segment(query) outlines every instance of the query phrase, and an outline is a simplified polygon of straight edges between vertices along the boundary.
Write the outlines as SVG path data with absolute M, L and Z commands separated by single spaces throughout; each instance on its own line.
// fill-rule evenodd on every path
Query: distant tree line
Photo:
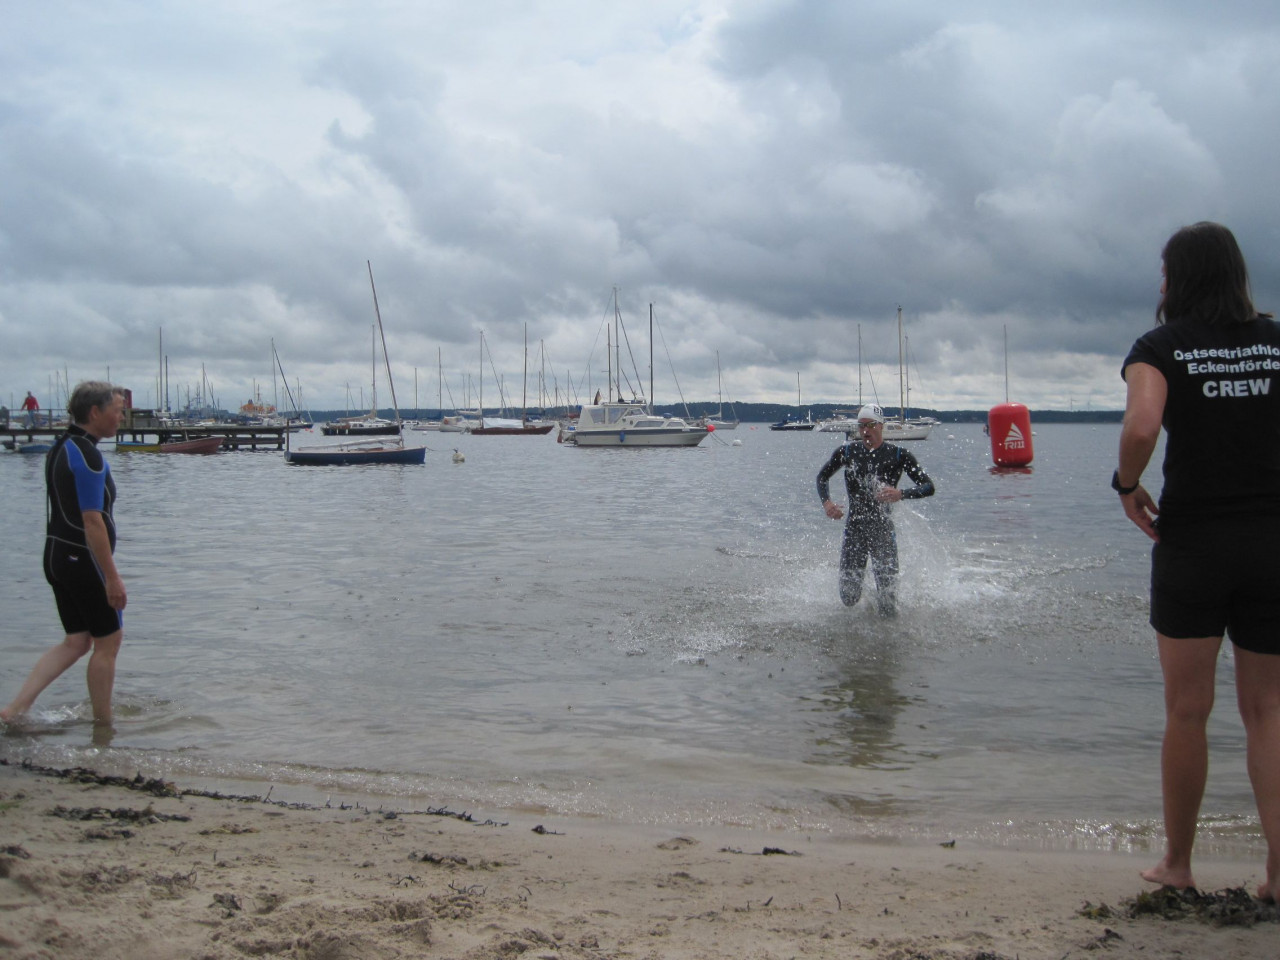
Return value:
M 810 414 L 816 420 L 830 418 L 836 410 L 856 412 L 857 405 L 820 403 L 798 407 L 794 405 L 734 402 L 733 407 L 739 422 L 777 422 L 789 416 Z M 1033 423 L 1120 423 L 1123 418 L 1123 410 L 1032 410 L 1030 412 Z M 907 409 L 907 417 L 930 416 L 946 423 L 987 423 L 988 410 L 941 410 L 912 407 Z M 689 403 L 688 410 L 693 417 L 715 415 L 720 407 L 715 403 Z M 655 412 L 664 415 L 685 416 L 685 406 L 680 404 L 660 404 L 655 406 Z M 899 408 L 885 405 L 886 415 L 895 416 Z M 726 404 L 725 415 L 730 415 Z
M 851 413 L 856 411 L 857 405 L 817 403 L 800 407 L 782 404 L 733 402 L 732 409 L 740 422 L 773 423 L 790 416 L 810 414 L 815 420 L 830 418 L 838 410 Z M 1037 410 L 1033 408 L 1030 412 L 1033 423 L 1120 423 L 1123 418 L 1123 410 Z M 907 409 L 908 417 L 931 416 L 945 423 L 987 423 L 988 410 L 940 410 L 916 407 Z M 694 402 L 687 404 L 657 404 L 654 409 L 657 414 L 681 417 L 716 416 L 720 410 L 719 404 L 712 402 Z M 433 408 L 421 408 L 417 411 L 401 409 L 401 416 L 407 418 L 437 419 L 442 412 Z M 312 411 L 312 417 L 317 422 L 327 421 L 351 414 L 346 410 Z M 529 408 L 530 417 L 542 416 L 555 417 L 564 411 L 548 409 L 545 413 Z M 380 416 L 391 418 L 395 415 L 390 407 L 378 411 Z M 897 415 L 897 407 L 884 406 L 887 415 Z M 499 416 L 498 408 L 486 408 L 487 416 Z M 507 411 L 506 417 L 520 417 L 519 411 Z M 730 417 L 730 406 L 726 403 L 723 414 Z M 455 410 L 445 410 L 444 414 L 454 414 Z

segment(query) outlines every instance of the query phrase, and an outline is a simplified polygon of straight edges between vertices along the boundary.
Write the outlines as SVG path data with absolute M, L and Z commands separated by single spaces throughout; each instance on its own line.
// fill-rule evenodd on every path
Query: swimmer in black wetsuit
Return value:
M 901 500 L 933 496 L 935 486 L 912 454 L 895 445 L 883 442 L 884 415 L 879 405 L 869 404 L 859 409 L 858 424 L 861 440 L 848 442 L 834 452 L 817 476 L 817 490 L 827 516 L 838 520 L 846 515 L 829 497 L 829 480 L 840 469 L 844 469 L 849 504 L 840 557 L 840 595 L 844 605 L 853 606 L 860 599 L 866 564 L 869 558 L 876 579 L 878 611 L 885 616 L 896 615 L 896 583 L 899 568 L 895 529 L 889 513 L 890 504 Z M 914 482 L 914 487 L 901 491 L 897 485 L 904 471 Z
M 42 691 L 78 659 L 91 651 L 87 679 L 95 723 L 106 728 L 111 725 L 115 661 L 123 636 L 121 614 L 127 603 L 126 589 L 114 562 L 115 530 L 112 512 L 116 489 L 107 464 L 97 448 L 98 440 L 116 436 L 124 414 L 124 391 L 109 384 L 91 381 L 78 385 L 67 404 L 74 421 L 46 457 L 46 476 L 49 510 L 44 567 L 66 635 L 64 641 L 46 652 L 39 660 L 15 699 L 0 712 L 0 721 L 9 722 L 26 713 Z

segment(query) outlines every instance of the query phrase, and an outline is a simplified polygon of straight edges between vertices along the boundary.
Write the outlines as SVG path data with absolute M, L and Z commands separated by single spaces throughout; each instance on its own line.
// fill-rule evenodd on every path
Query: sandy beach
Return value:
M 1087 956 L 1276 958 L 1280 953 L 1276 908 L 1250 903 L 1240 910 L 1225 896 L 1209 900 L 1219 919 L 1179 904 L 1175 916 L 1129 914 L 1143 888 L 1137 859 L 1123 855 L 1028 852 L 948 846 L 845 842 L 796 834 L 700 829 L 679 833 L 646 826 L 550 819 L 523 811 L 483 822 L 460 811 L 311 807 L 183 792 L 182 785 L 4 765 L 0 765 L 0 955 L 28 960 L 285 957 L 324 960 L 532 958 L 873 958 L 877 960 L 1031 960 Z M 1259 865 L 1213 859 L 1199 863 L 1199 880 L 1208 890 L 1256 885 Z

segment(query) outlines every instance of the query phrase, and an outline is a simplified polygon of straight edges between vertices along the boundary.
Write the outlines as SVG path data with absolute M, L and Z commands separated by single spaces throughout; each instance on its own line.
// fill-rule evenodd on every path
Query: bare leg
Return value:
M 37 662 L 17 696 L 0 714 L 0 720 L 8 722 L 28 712 L 41 692 L 90 649 L 91 638 L 88 632 L 66 635 L 63 642 L 45 652 Z
M 112 695 L 114 683 L 116 658 L 122 642 L 122 630 L 104 637 L 93 639 L 93 652 L 88 663 L 87 674 L 88 689 L 94 717 L 95 724 L 109 726 L 113 720 L 112 703 Z
M 1208 757 L 1206 725 L 1214 703 L 1216 662 L 1223 638 L 1173 639 L 1157 633 L 1165 692 L 1166 723 L 1161 756 L 1163 804 L 1166 839 L 1166 855 L 1156 866 L 1140 873 L 1144 880 L 1180 889 L 1195 887 L 1191 861 L 1199 810 L 1207 779 Z
M 1257 891 L 1259 899 L 1280 902 L 1280 656 L 1254 653 L 1235 648 L 1237 693 L 1240 711 L 1247 735 L 1247 765 L 1258 809 L 1262 829 L 1268 845 L 1265 882 Z

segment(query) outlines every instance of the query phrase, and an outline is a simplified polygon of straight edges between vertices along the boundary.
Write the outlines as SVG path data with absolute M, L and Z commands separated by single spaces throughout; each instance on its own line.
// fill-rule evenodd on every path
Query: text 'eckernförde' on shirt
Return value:
M 1187 374 L 1192 375 L 1198 374 L 1245 373 L 1280 370 L 1280 347 L 1264 344 L 1256 344 L 1249 346 L 1226 348 L 1199 348 L 1191 350 L 1175 350 L 1173 354 L 1176 361 L 1187 361 Z M 1239 361 L 1232 363 L 1195 361 L 1221 361 L 1226 360 Z

